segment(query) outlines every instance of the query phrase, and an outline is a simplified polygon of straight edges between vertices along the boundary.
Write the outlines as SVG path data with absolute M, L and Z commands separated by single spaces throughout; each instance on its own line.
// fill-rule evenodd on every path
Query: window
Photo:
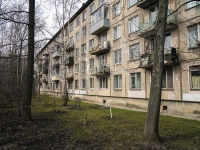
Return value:
M 69 80 L 68 83 L 68 89 L 72 89 L 73 87 L 73 80 Z
M 70 37 L 69 42 L 67 45 L 68 46 L 73 46 L 73 37 L 74 36 Z
M 200 89 L 200 66 L 194 66 L 190 67 L 190 88 L 193 89 Z
M 80 22 L 79 16 L 78 18 L 77 16 L 76 22 L 76 26 L 79 26 Z
M 90 50 L 91 52 L 94 47 L 94 39 L 90 40 L 89 43 Z
M 136 45 L 133 45 L 129 47 L 129 51 L 130 61 L 132 61 L 140 59 L 140 45 L 138 44 L 134 44 Z
M 70 25 L 70 32 L 72 32 L 74 28 L 74 26 L 73 21 Z
M 79 32 L 77 32 L 76 35 L 76 42 L 80 41 L 79 40 Z
M 99 6 L 103 5 L 105 2 L 105 0 L 99 0 Z
M 82 39 L 85 35 L 86 37 L 86 27 L 83 27 L 82 30 Z
M 75 51 L 75 56 L 77 56 L 78 58 L 79 54 L 79 48 L 76 48 Z
M 122 60 L 121 56 L 122 58 L 121 53 L 121 49 L 119 50 L 114 51 L 114 60 L 115 64 L 121 63 L 121 58 Z
M 65 31 L 65 36 L 68 36 L 68 28 L 66 28 Z
M 102 46 L 104 46 L 104 41 L 107 41 L 107 32 L 105 32 L 99 35 L 99 39 L 97 40 L 99 40 L 99 44 Z
M 72 74 L 73 72 L 73 66 L 69 66 L 69 74 Z
M 99 80 L 99 88 L 102 89 L 107 89 L 108 87 L 108 81 L 107 77 L 100 77 Z
M 83 44 L 81 50 L 81 54 L 85 54 L 86 52 L 86 44 Z
M 90 89 L 94 89 L 94 78 L 90 78 Z
M 122 89 L 122 75 L 114 75 L 114 89 Z
M 75 80 L 75 89 L 78 89 L 79 88 L 78 81 L 79 80 Z
M 85 10 L 82 14 L 82 19 L 83 21 L 86 20 L 86 12 Z
M 149 9 L 149 21 L 150 23 L 154 23 L 156 21 L 157 17 L 158 10 L 157 6 L 153 6 L 153 7 Z
M 130 34 L 134 32 L 138 31 L 139 21 L 138 20 L 138 16 L 136 16 L 134 17 L 128 21 L 128 33 Z
M 131 73 L 131 89 L 140 89 L 141 87 L 141 73 L 140 72 L 138 73 Z
M 86 62 L 84 61 L 82 62 L 81 63 L 81 72 L 85 72 L 86 70 Z
M 90 14 L 92 14 L 93 13 L 95 8 L 94 7 L 94 3 L 90 5 Z
M 86 88 L 86 81 L 87 80 L 83 79 L 81 81 L 81 88 L 84 89 Z
M 104 55 L 100 55 L 99 58 L 99 64 L 102 65 L 106 65 L 107 61 L 107 55 L 105 53 Z
M 119 2 L 114 5 L 113 6 L 113 17 L 114 17 L 120 14 L 120 2 Z
M 171 50 L 172 44 L 171 34 L 167 35 L 165 37 L 164 49 L 167 50 Z
M 194 2 L 190 2 L 186 4 L 186 9 L 189 9 L 196 6 L 200 4 L 200 2 L 196 1 L 192 1 Z M 191 0 L 186 0 L 186 2 L 189 1 Z
M 94 58 L 91 58 L 89 61 L 89 69 L 95 68 L 94 67 Z
M 128 8 L 132 6 L 141 0 L 128 0 Z
M 121 38 L 121 25 L 120 25 L 116 27 L 114 27 L 114 40 L 116 40 L 120 38 Z
M 163 74 L 162 88 L 173 88 L 173 72 L 172 68 L 168 69 L 164 69 Z
M 79 71 L 79 64 L 75 64 L 75 73 L 78 73 Z
M 196 47 L 197 47 L 197 42 L 200 41 L 200 33 L 199 35 L 200 29 L 200 25 L 199 24 L 197 25 L 193 25 L 195 26 L 188 27 L 188 46 L 189 48 Z

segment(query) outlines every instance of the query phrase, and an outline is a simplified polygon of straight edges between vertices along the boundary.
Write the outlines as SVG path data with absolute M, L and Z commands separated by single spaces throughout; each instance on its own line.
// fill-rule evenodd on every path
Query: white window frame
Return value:
M 89 59 L 89 70 L 93 69 L 94 67 L 94 58 L 90 58 L 92 59 Z
M 79 73 L 79 64 L 75 64 L 75 73 Z
M 140 44 L 138 44 L 140 43 L 129 46 L 129 61 L 135 61 L 140 59 Z
M 99 57 L 99 65 L 106 65 L 107 63 L 107 55 L 105 54 L 101 55 Z
M 102 89 L 108 89 L 108 77 L 100 77 L 99 80 L 99 88 Z
M 119 50 L 115 50 L 114 53 L 114 63 L 117 64 L 121 64 L 122 60 L 122 50 L 120 48 Z
M 190 66 L 190 70 L 189 68 L 190 74 L 190 89 L 193 90 L 200 90 L 200 66 Z M 194 76 L 193 77 L 192 72 L 196 72 L 196 76 Z
M 74 85 L 74 89 L 77 89 L 75 90 L 79 89 L 79 80 L 75 80 Z
M 86 35 L 86 26 L 82 28 L 82 37 L 83 39 Z
M 173 68 L 164 68 L 163 72 L 162 87 L 164 89 L 173 89 L 173 85 L 174 87 L 173 83 L 173 79 L 174 73 L 173 72 Z M 171 84 L 171 88 L 170 85 L 170 83 Z M 165 82 L 165 86 L 164 84 Z M 170 78 L 171 76 L 171 79 Z M 171 83 L 170 82 L 171 80 Z
M 78 46 L 75 50 L 75 56 L 78 57 L 79 55 L 79 50 Z
M 127 2 L 128 8 L 129 8 L 139 2 L 141 0 L 127 0 Z
M 81 72 L 85 72 L 86 70 L 86 63 L 87 62 L 83 61 L 81 63 Z
M 81 89 L 85 89 L 86 87 L 86 79 L 82 79 L 81 82 Z
M 165 36 L 164 50 L 167 51 L 171 51 L 172 43 L 172 38 L 171 34 L 169 34 Z
M 74 25 L 73 21 L 70 25 L 70 31 L 71 33 L 74 29 Z
M 120 75 L 115 75 L 113 76 L 114 82 L 114 90 L 121 90 L 122 88 L 122 74 L 118 74 Z M 115 81 L 116 80 L 118 81 Z
M 90 14 L 92 14 L 95 10 L 95 6 L 93 2 L 90 6 Z
M 131 82 L 130 87 L 132 89 L 141 89 L 141 72 L 134 72 L 136 73 L 131 73 L 130 76 L 131 78 L 130 81 L 131 79 L 130 84 Z
M 113 5 L 113 17 L 115 17 L 119 15 L 121 11 L 120 5 L 120 1 L 116 3 Z
M 113 37 L 114 35 L 113 39 L 116 40 L 121 38 L 121 25 L 119 25 L 113 28 L 113 34 L 114 32 Z
M 76 22 L 76 23 L 77 28 L 80 24 L 80 19 L 81 18 L 77 17 Z
M 200 30 L 200 24 L 198 24 L 188 27 L 188 39 L 187 37 L 188 44 L 188 48 L 193 48 L 197 47 L 197 44 L 196 43 L 200 41 L 200 32 L 199 34 Z M 190 36 L 191 32 L 191 31 L 195 32 L 196 35 L 194 35 L 194 33 L 191 35 Z
M 80 38 L 80 33 L 78 31 L 76 34 L 76 42 L 78 42 Z
M 188 9 L 198 6 L 200 3 L 199 1 L 193 1 L 188 3 L 187 3 L 185 7 L 187 8 L 185 9 Z M 191 0 L 185 0 L 187 2 Z
M 69 66 L 68 69 L 69 67 L 69 74 L 72 74 L 73 72 L 73 66 Z
M 139 17 L 137 16 L 134 17 L 128 20 L 128 33 L 130 34 L 135 32 L 139 30 L 138 26 L 139 28 Z
M 94 39 L 91 39 L 89 42 L 90 52 L 92 49 L 93 47 L 94 49 Z
M 81 54 L 85 54 L 86 52 L 86 44 L 82 44 L 81 49 Z
M 94 89 L 94 78 L 91 78 L 89 79 L 90 83 L 90 89 Z
M 86 10 L 82 13 L 82 20 L 85 21 L 87 17 Z

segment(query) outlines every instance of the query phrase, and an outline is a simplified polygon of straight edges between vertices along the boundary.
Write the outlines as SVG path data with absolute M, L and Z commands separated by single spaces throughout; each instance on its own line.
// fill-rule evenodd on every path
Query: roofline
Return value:
M 68 22 L 70 23 L 70 22 L 74 21 L 76 17 L 82 13 L 85 9 L 86 8 L 95 0 L 87 0 L 86 2 L 82 4 L 81 8 L 69 19 L 69 21 L 67 21 L 64 25 L 64 29 L 65 28 L 68 26 Z M 60 29 L 59 29 L 57 33 L 54 35 L 53 36 L 49 41 L 49 43 L 48 41 L 45 45 L 39 52 L 36 56 L 36 59 L 40 53 L 46 48 L 47 48 L 48 45 L 60 34 L 63 28 L 62 28 Z

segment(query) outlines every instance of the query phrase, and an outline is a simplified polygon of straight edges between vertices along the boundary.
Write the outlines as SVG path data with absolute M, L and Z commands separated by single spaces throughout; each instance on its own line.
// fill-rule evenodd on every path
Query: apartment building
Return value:
M 41 89 L 44 93 L 61 96 L 65 83 L 71 98 L 80 97 L 85 100 L 100 103 L 105 100 L 107 105 L 120 105 L 143 109 L 147 108 L 150 91 L 153 56 L 154 47 L 155 23 L 157 21 L 158 7 L 159 0 L 88 0 L 72 17 L 65 25 L 65 30 L 61 29 L 54 36 L 41 50 L 37 56 L 38 71 L 41 76 Z M 169 5 L 165 36 L 164 69 L 161 111 L 166 110 L 170 113 L 194 113 L 199 112 L 200 108 L 200 18 L 200 2 L 196 1 L 184 4 L 188 0 L 169 0 Z M 63 47 L 62 42 L 66 41 Z M 64 40 L 62 35 L 64 31 Z

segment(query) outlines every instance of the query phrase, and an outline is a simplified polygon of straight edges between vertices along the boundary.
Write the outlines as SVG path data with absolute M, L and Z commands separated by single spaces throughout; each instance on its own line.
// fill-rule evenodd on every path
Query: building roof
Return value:
M 82 6 L 69 20 L 65 23 L 64 27 L 65 29 L 68 25 L 68 21 L 69 23 L 73 21 L 74 21 L 76 17 L 82 13 L 94 0 L 87 0 L 86 2 L 82 4 Z M 62 29 L 63 28 L 59 29 L 57 33 L 49 40 L 50 41 L 45 44 L 45 45 L 36 56 L 37 59 L 37 56 L 41 53 L 42 53 L 43 50 L 48 47 L 49 44 L 61 33 Z

